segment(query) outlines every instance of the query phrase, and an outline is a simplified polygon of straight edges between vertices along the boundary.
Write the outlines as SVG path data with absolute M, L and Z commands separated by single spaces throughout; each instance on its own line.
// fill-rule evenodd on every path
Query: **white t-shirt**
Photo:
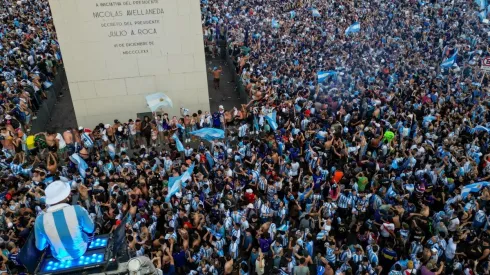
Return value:
M 136 135 L 137 131 L 136 133 L 136 130 L 134 122 L 133 124 L 129 124 L 129 128 L 131 136 L 132 135 Z
M 291 164 L 291 168 L 290 175 L 292 176 L 296 176 L 298 175 L 298 171 L 300 166 L 298 162 L 295 162 Z
M 257 274 L 261 275 L 265 273 L 265 261 L 263 258 L 260 262 L 259 258 L 257 258 L 255 264 L 255 269 Z M 260 265 L 261 264 L 264 266 L 260 267 Z
M 31 66 L 35 64 L 35 61 L 33 56 L 31 55 L 29 55 L 28 58 L 28 62 Z
M 395 225 L 392 223 L 383 223 L 380 229 L 381 231 L 381 235 L 384 237 L 389 237 L 392 235 L 390 235 L 389 231 L 394 231 L 395 229 Z
M 59 133 L 57 133 L 56 138 L 58 140 L 59 144 L 59 149 L 62 149 L 66 147 L 66 142 L 64 140 L 63 136 Z
M 453 232 L 456 231 L 460 223 L 459 218 L 455 217 L 456 218 L 451 219 L 447 228 L 449 229 L 447 230 Z
M 453 238 L 450 238 L 447 244 L 445 251 L 445 255 L 447 259 L 453 259 L 455 256 L 456 251 L 457 247 L 457 245 L 453 242 Z

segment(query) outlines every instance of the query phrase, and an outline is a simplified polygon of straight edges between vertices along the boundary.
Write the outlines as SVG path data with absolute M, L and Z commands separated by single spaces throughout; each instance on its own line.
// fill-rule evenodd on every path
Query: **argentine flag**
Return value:
M 313 17 L 321 17 L 321 15 L 319 11 L 317 10 L 319 9 L 314 8 L 313 7 L 312 12 Z
M 181 141 L 179 139 L 175 133 L 172 137 L 176 143 L 177 150 L 180 152 L 183 152 L 185 150 L 183 145 Z
M 332 77 L 336 75 L 338 73 L 335 71 L 319 71 L 317 74 L 318 83 L 322 83 L 326 81 L 328 77 Z
M 170 177 L 168 181 L 168 188 L 171 189 L 172 189 L 172 188 L 176 182 L 180 180 L 181 182 L 182 176 L 183 175 L 175 177 Z
M 449 68 L 453 66 L 456 63 L 457 59 L 458 50 L 456 50 L 454 54 L 450 57 L 444 61 L 442 62 L 440 66 L 443 68 Z
M 173 106 L 172 100 L 166 95 L 163 93 L 157 93 L 146 96 L 146 100 L 149 107 L 152 112 L 153 112 L 163 107 L 168 107 L 172 108 Z
M 213 158 L 209 152 L 207 152 L 205 153 L 206 159 L 208 163 L 211 168 L 214 167 L 214 163 L 215 163 Z
M 487 16 L 487 10 L 485 9 L 483 10 L 478 13 L 478 17 L 479 17 L 481 21 L 485 20 Z
M 82 178 L 85 178 L 86 174 L 86 170 L 88 167 L 87 163 L 76 153 L 75 153 L 69 157 L 72 162 L 77 165 L 79 172 Z
M 212 141 L 218 139 L 224 139 L 224 131 L 220 129 L 212 128 L 203 128 L 196 131 L 190 132 L 191 135 L 197 136 L 203 139 L 208 141 Z
M 488 4 L 488 0 L 475 0 L 475 1 L 478 5 L 479 6 L 479 10 L 483 10 L 486 9 L 486 8 Z
M 173 177 L 169 178 L 168 187 L 168 193 L 166 197 L 166 202 L 169 202 L 171 197 L 175 194 L 181 190 L 182 186 L 186 187 L 184 182 L 191 178 L 194 168 L 194 163 L 189 166 L 189 168 L 183 174 L 177 177 Z
M 184 182 L 191 178 L 191 176 L 193 173 L 193 172 L 195 165 L 193 162 L 186 171 L 182 174 L 181 178 L 182 182 Z
M 276 121 L 276 116 L 277 112 L 274 110 L 273 112 L 265 116 L 265 118 L 272 129 L 272 130 L 276 131 L 278 127 L 278 125 Z
M 461 196 L 464 198 L 466 198 L 467 197 L 469 193 L 475 192 L 479 192 L 483 187 L 490 185 L 490 183 L 488 182 L 477 182 L 479 183 L 474 183 L 464 186 L 461 192 Z
M 345 35 L 350 35 L 348 34 L 360 32 L 360 23 L 357 22 L 353 24 L 348 27 L 345 31 Z
M 472 131 L 469 132 L 474 133 L 477 131 L 485 131 L 489 133 L 490 133 L 490 129 L 486 127 L 479 125 L 477 126 L 470 130 Z
M 275 19 L 273 17 L 272 22 L 272 27 L 275 28 L 279 28 L 280 26 L 279 22 Z
M 181 190 L 182 181 L 180 178 L 176 180 L 171 188 L 168 189 L 168 193 L 165 199 L 167 203 L 168 202 L 169 202 L 172 196 L 174 195 Z

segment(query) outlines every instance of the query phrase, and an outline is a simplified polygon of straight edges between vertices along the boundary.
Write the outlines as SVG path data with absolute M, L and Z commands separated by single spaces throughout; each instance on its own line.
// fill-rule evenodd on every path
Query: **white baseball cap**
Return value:
M 128 263 L 128 271 L 132 272 L 136 272 L 140 271 L 142 264 L 138 258 L 132 258 Z
M 223 105 L 221 105 L 220 104 L 219 109 L 224 109 Z
M 69 183 L 59 180 L 53 182 L 49 184 L 45 191 L 46 199 L 46 204 L 51 205 L 58 203 L 62 201 L 68 197 L 71 191 L 71 188 Z

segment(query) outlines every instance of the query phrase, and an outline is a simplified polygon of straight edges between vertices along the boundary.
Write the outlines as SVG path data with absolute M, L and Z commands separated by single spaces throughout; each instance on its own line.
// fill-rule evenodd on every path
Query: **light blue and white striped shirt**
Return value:
M 338 208 L 341 208 L 346 209 L 348 207 L 349 199 L 349 198 L 342 193 L 341 193 L 338 200 L 337 205 L 338 203 Z
M 327 247 L 326 252 L 326 257 L 327 261 L 331 264 L 335 264 L 336 260 L 336 256 L 334 252 L 336 252 L 331 247 Z
M 231 214 L 231 216 L 234 222 L 238 224 L 241 222 L 242 214 L 240 211 L 237 211 L 236 214 L 234 210 Z
M 370 245 L 367 246 L 368 257 L 370 264 L 375 267 L 377 266 L 379 262 L 379 259 L 376 251 L 375 253 Z
M 46 213 L 38 216 L 35 223 L 35 231 L 36 247 L 40 250 L 44 250 L 49 244 L 52 255 L 59 260 L 71 260 L 79 258 L 85 253 L 88 246 L 88 234 L 92 233 L 95 229 L 94 224 L 87 211 L 82 207 L 78 205 L 73 206 L 63 203 L 48 208 Z

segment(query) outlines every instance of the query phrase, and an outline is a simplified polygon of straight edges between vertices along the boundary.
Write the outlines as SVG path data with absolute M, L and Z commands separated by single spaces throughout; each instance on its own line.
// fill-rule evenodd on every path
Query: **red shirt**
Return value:
M 255 195 L 252 193 L 245 193 L 244 198 L 245 196 L 245 200 L 249 203 L 254 203 L 255 199 Z
M 8 193 L 5 195 L 5 199 L 8 201 L 10 201 L 12 198 L 12 194 Z

